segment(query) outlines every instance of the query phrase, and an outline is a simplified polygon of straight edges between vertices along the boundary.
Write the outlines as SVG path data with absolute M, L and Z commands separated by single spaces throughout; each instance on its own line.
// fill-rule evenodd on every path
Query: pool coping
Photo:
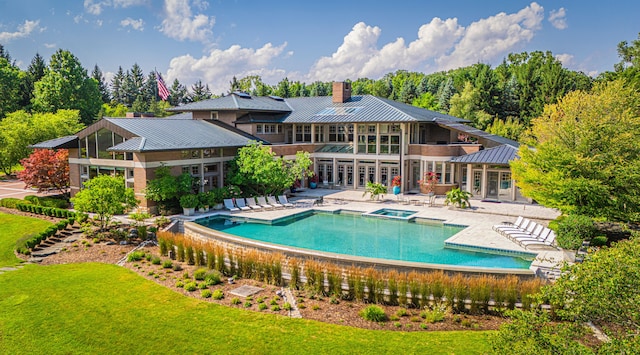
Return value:
M 228 243 L 237 244 L 263 250 L 278 251 L 290 256 L 299 257 L 309 257 L 342 264 L 357 263 L 377 267 L 397 268 L 431 270 L 439 270 L 478 274 L 509 274 L 523 276 L 533 276 L 536 274 L 530 269 L 498 268 L 463 266 L 446 264 L 438 264 L 374 258 L 335 253 L 282 245 L 246 238 L 215 230 L 201 225 L 194 221 L 185 221 L 184 226 L 185 234 L 188 231 L 194 232 L 198 235 L 206 238 L 217 239 Z M 301 212 L 300 214 L 317 212 L 324 213 L 336 213 L 320 210 L 311 209 Z M 295 214 L 276 219 L 271 219 L 272 223 L 283 218 L 288 218 L 299 215 Z M 214 215 L 208 217 L 231 217 L 228 215 Z M 260 219 L 267 222 L 270 219 Z M 349 210 L 356 213 L 359 211 Z

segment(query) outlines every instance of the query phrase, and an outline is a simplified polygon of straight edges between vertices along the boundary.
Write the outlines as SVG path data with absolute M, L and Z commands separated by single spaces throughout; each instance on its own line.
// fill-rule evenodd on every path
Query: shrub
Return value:
M 197 283 L 195 282 L 189 282 L 184 285 L 184 289 L 189 292 L 192 292 L 196 290 L 197 288 Z
M 213 290 L 212 297 L 213 299 L 218 300 L 222 299 L 224 296 L 223 291 L 218 289 L 214 291 Z
M 162 263 L 162 267 L 165 268 L 172 268 L 173 264 L 171 260 L 168 259 L 166 260 Z
M 583 240 L 591 241 L 596 231 L 595 225 L 593 221 L 590 217 L 582 215 L 570 215 L 557 223 L 558 227 L 557 234 L 557 244 L 562 248 L 576 250 L 581 247 Z
M 288 311 L 292 310 L 292 306 L 289 302 L 285 302 L 283 305 L 283 309 L 287 310 Z
M 401 317 L 408 316 L 408 313 L 406 309 L 402 308 L 400 308 L 396 313 L 397 316 Z
M 143 259 L 145 255 L 145 252 L 143 251 L 134 251 L 128 255 L 127 260 L 129 262 L 139 261 Z
M 196 269 L 198 270 L 194 271 L 194 279 L 197 280 L 201 281 L 205 280 L 205 278 L 207 274 L 207 270 L 205 269 Z
M 185 250 L 187 263 L 189 265 L 195 265 L 195 260 L 193 247 L 189 245 L 188 245 Z
M 595 236 L 591 241 L 590 245 L 593 246 L 598 247 L 607 245 L 608 239 L 606 236 Z
M 201 297 L 206 298 L 211 298 L 212 296 L 212 292 L 210 290 L 206 289 L 201 292 Z
M 251 301 L 245 301 L 244 306 L 246 308 L 250 308 L 252 305 Z
M 211 273 L 207 273 L 204 279 L 205 283 L 209 286 L 216 285 L 220 283 L 221 283 L 221 277 L 219 273 L 217 272 L 209 272 Z
M 261 303 L 258 305 L 258 309 L 261 311 L 268 309 L 268 307 L 265 303 Z
M 198 286 L 199 289 L 207 289 L 208 286 L 204 283 L 199 283 Z
M 360 315 L 363 319 L 375 322 L 383 322 L 387 320 L 387 316 L 382 308 L 378 307 L 380 306 L 371 305 L 363 309 L 360 313 Z
M 180 281 L 177 281 L 175 285 L 178 288 L 183 288 L 184 286 L 184 282 Z
M 435 307 L 432 309 L 426 309 L 424 310 L 420 313 L 420 317 L 424 319 L 426 323 L 433 323 L 440 322 L 444 321 L 446 313 L 446 308 L 439 307 Z
M 182 270 L 182 266 L 179 264 L 177 263 L 173 265 L 172 270 L 175 271 L 180 271 Z
M 236 305 L 240 304 L 241 302 L 241 301 L 238 297 L 234 297 L 233 299 L 232 297 L 231 304 Z
M 4 198 L 0 200 L 0 206 L 13 209 L 17 209 L 16 205 L 21 202 L 22 202 L 22 200 L 15 198 Z
M 274 305 L 271 307 L 271 311 L 277 312 L 281 310 L 281 309 L 278 305 Z
M 159 257 L 155 256 L 151 259 L 151 263 L 154 265 L 160 265 L 161 263 L 161 259 Z

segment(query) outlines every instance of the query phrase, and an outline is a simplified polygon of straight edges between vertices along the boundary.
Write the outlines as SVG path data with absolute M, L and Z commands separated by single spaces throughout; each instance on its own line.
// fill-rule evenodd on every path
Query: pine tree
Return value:
M 125 93 L 124 88 L 125 74 L 121 66 L 119 66 L 118 70 L 114 76 L 111 83 L 111 90 L 112 104 L 114 105 L 121 104 L 125 105 Z
M 96 80 L 98 84 L 98 88 L 101 94 L 103 104 L 104 103 L 109 103 L 110 101 L 110 96 L 106 83 L 105 83 L 103 74 L 101 70 L 98 66 L 97 64 L 96 64 L 93 69 L 91 76 L 92 78 Z

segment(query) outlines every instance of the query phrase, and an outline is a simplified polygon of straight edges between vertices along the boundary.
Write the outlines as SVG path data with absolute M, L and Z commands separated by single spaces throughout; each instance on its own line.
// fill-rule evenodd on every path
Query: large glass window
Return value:
M 299 125 L 297 126 L 296 127 L 296 138 L 295 138 L 297 142 L 311 142 L 311 125 Z
M 88 158 L 97 158 L 98 156 L 97 152 L 96 135 L 94 134 L 90 134 L 87 138 Z

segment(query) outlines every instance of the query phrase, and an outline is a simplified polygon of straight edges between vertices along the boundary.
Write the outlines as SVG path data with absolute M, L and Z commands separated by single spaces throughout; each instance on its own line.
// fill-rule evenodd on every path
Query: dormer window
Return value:
M 218 112 L 214 112 L 216 111 L 212 112 L 211 113 L 211 120 L 218 120 Z

